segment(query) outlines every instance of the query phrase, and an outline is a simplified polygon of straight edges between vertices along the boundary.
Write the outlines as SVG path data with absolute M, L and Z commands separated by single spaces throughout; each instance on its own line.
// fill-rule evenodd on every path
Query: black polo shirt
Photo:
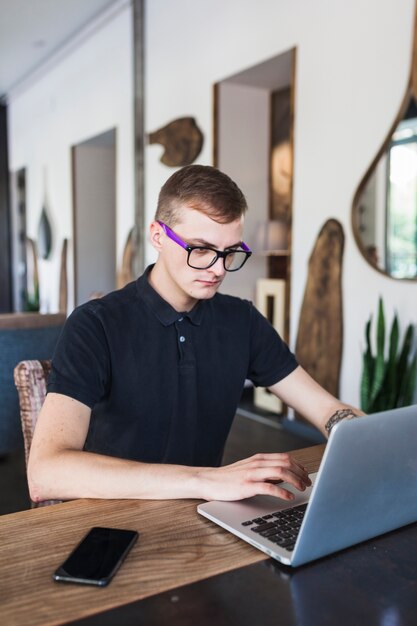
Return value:
M 240 399 L 245 379 L 251 379 L 255 385 L 270 386 L 293 372 L 297 365 L 295 358 L 270 324 L 250 302 L 218 293 L 212 299 L 199 301 L 190 312 L 178 313 L 152 288 L 147 278 L 152 266 L 137 281 L 100 299 L 90 301 L 76 308 L 67 320 L 54 354 L 47 391 L 67 395 L 89 406 L 93 410 L 85 446 L 85 450 L 133 460 L 204 466 L 220 465 L 224 445 Z

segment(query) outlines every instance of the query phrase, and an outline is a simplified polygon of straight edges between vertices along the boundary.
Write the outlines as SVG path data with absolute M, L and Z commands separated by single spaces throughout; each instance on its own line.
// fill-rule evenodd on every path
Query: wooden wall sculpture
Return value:
M 31 311 L 35 312 L 39 311 L 40 304 L 39 299 L 39 283 L 38 260 L 38 252 L 36 243 L 33 239 L 26 236 L 25 240 L 26 244 L 26 283 L 24 309 L 26 311 Z
M 67 259 L 68 239 L 64 238 L 61 251 L 60 271 L 59 288 L 59 312 L 67 314 L 68 300 L 68 288 L 67 265 Z
M 203 143 L 203 135 L 196 123 L 194 117 L 184 117 L 172 121 L 162 128 L 148 135 L 148 140 L 150 144 L 160 144 L 166 149 L 159 160 L 164 164 L 171 167 L 177 167 L 191 164 L 197 157 L 201 151 Z
M 116 286 L 118 290 L 134 280 L 134 228 L 132 228 L 129 233 L 126 241 L 123 253 L 122 264 L 120 269 L 117 273 L 117 282 Z
M 309 260 L 308 277 L 301 311 L 295 352 L 300 365 L 321 385 L 338 398 L 339 392 L 339 381 L 343 342 L 342 283 L 341 285 L 344 238 L 343 228 L 336 219 L 328 219 L 318 234 L 315 246 Z
M 51 254 L 52 246 L 52 230 L 51 225 L 45 205 L 44 205 L 42 209 L 38 227 L 38 241 L 37 245 L 38 253 L 39 257 L 45 260 L 49 259 Z

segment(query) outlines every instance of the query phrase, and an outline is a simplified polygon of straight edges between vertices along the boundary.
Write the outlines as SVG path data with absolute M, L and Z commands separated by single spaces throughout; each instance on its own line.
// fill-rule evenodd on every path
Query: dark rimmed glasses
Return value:
M 207 269 L 214 265 L 219 258 L 222 258 L 224 269 L 229 272 L 237 271 L 243 267 L 247 260 L 252 254 L 250 248 L 242 241 L 238 247 L 220 251 L 210 247 L 204 246 L 193 246 L 188 244 L 183 240 L 163 222 L 157 221 L 161 226 L 168 237 L 184 249 L 188 253 L 187 260 L 187 264 L 194 269 Z

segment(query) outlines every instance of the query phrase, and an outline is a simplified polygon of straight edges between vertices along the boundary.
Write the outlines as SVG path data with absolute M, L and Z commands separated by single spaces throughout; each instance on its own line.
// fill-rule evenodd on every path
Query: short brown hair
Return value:
M 237 185 L 229 176 L 212 166 L 194 165 L 188 165 L 174 173 L 165 183 L 162 187 L 159 195 L 155 219 L 163 222 L 172 228 L 180 219 L 180 210 L 183 205 L 204 213 L 214 220 L 221 223 L 231 223 L 244 215 L 247 209 L 247 203 L 244 195 Z

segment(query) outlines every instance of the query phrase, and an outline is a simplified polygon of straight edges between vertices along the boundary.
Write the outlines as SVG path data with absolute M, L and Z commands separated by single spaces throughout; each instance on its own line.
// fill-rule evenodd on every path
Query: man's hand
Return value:
M 273 453 L 265 454 L 261 453 L 229 465 L 218 468 L 205 468 L 199 471 L 198 479 L 201 483 L 201 497 L 207 500 L 238 500 L 261 494 L 274 496 L 286 500 L 294 500 L 294 493 L 275 483 L 282 481 L 290 484 L 300 491 L 304 491 L 306 487 L 311 485 L 306 469 L 286 453 Z

